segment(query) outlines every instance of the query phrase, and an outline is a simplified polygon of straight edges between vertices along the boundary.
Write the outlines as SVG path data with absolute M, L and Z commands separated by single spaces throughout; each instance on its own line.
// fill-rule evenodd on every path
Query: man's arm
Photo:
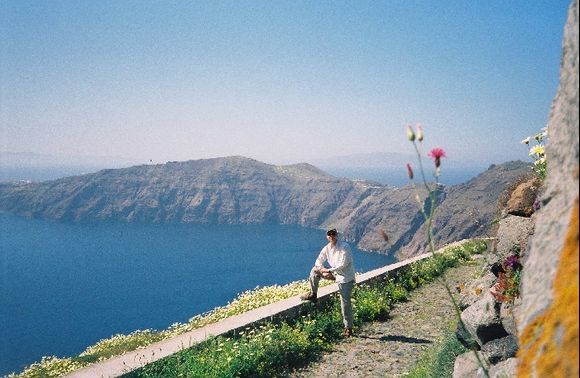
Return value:
M 321 274 L 323 278 L 330 280 L 335 280 L 334 276 L 330 270 L 324 267 L 324 262 L 327 261 L 327 247 L 329 246 L 325 246 L 321 251 L 315 263 L 315 267 L 317 271 Z
M 327 249 L 326 247 L 327 246 L 323 247 L 317 258 L 315 262 L 315 267 L 319 269 L 319 272 L 321 269 L 325 269 L 324 266 L 324 262 L 327 261 Z

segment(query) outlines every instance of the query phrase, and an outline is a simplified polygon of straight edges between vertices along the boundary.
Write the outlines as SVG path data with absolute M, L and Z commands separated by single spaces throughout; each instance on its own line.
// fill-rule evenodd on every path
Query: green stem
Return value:
M 413 141 L 413 145 L 415 149 L 416 153 L 418 157 L 418 161 L 422 178 L 424 184 L 429 194 L 431 192 L 431 188 L 428 186 L 424 170 L 421 157 L 422 156 L 417 145 L 415 141 Z
M 439 258 L 439 256 L 436 252 L 434 243 L 433 226 L 433 220 L 435 211 L 436 199 L 435 191 L 439 189 L 439 172 L 436 166 L 435 181 L 435 188 L 433 191 L 428 185 L 424 171 L 421 156 L 421 154 L 415 141 L 413 141 L 413 145 L 417 154 L 422 178 L 430 199 L 430 208 L 429 215 L 426 214 L 423 204 L 419 200 L 418 192 L 415 184 L 413 181 L 413 187 L 422 212 L 427 222 L 427 236 L 429 248 L 434 258 Z M 461 312 L 459 306 L 452 293 L 448 283 L 443 275 L 439 279 L 441 283 L 444 287 L 453 305 L 458 322 L 463 329 L 467 330 L 461 318 Z M 475 355 L 479 365 L 482 367 L 485 377 L 489 378 L 488 372 L 478 353 L 474 350 Z

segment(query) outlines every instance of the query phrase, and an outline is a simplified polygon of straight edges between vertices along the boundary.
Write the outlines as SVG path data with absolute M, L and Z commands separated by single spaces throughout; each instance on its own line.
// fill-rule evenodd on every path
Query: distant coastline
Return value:
M 46 167 L 28 167 L 24 168 L 16 167 L 4 167 L 0 168 L 0 182 L 27 181 L 38 182 L 43 181 L 54 180 L 65 177 L 97 172 L 105 167 L 71 166 L 66 167 L 58 166 Z
M 368 168 L 360 167 L 319 167 L 324 171 L 336 177 L 345 178 L 356 180 L 365 180 L 377 182 L 384 185 L 388 185 L 397 187 L 401 187 L 410 184 L 404 164 L 400 167 L 372 167 Z M 475 177 L 487 169 L 487 167 L 467 167 L 463 168 L 446 168 L 440 177 L 440 183 L 447 185 L 456 185 L 466 182 Z M 432 175 L 432 172 L 426 173 L 426 175 Z M 428 181 L 432 176 L 427 177 Z
M 47 166 L 43 167 L 0 167 L 0 182 L 27 181 L 36 182 L 59 179 L 65 177 L 87 174 L 96 172 L 103 169 L 112 168 L 103 166 Z M 385 185 L 400 187 L 409 184 L 409 180 L 406 173 L 404 166 L 398 167 L 327 167 L 321 166 L 320 169 L 338 178 L 345 178 L 355 180 L 364 180 L 376 182 Z M 463 183 L 475 177 L 487 168 L 482 167 L 466 167 L 462 168 L 446 168 L 440 178 L 441 183 L 448 185 L 454 185 Z
M 358 169 L 354 164 L 329 172 L 306 163 L 282 166 L 269 164 L 241 156 L 133 166 L 129 168 L 105 169 L 98 172 L 42 182 L 16 182 L 0 184 L 0 210 L 16 215 L 83 222 L 99 220 L 115 220 L 123 222 L 225 224 L 292 224 L 321 229 L 329 224 L 341 230 L 345 238 L 355 244 L 359 249 L 397 256 L 409 256 L 422 253 L 427 247 L 423 238 L 424 218 L 417 215 L 416 194 L 398 165 L 391 164 L 389 169 L 375 166 L 368 169 Z M 440 176 L 441 190 L 439 194 L 438 217 L 446 220 L 444 229 L 438 230 L 439 243 L 447 243 L 459 224 L 464 232 L 458 237 L 465 238 L 486 235 L 495 216 L 495 202 L 505 188 L 520 177 L 530 173 L 529 165 L 520 161 L 493 165 L 481 172 L 457 169 L 450 164 L 446 165 Z M 424 166 L 427 181 L 432 177 L 433 165 Z M 388 242 L 380 232 L 381 228 L 389 233 Z M 416 171 L 416 181 L 421 182 L 420 173 Z M 479 196 L 482 191 L 486 193 L 485 197 Z

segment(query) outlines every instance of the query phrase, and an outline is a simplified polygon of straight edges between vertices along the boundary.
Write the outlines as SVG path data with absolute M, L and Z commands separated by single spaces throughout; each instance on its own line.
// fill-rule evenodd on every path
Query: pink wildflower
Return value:
M 441 163 L 441 158 L 446 157 L 445 151 L 443 149 L 439 148 L 433 148 L 428 154 L 428 156 L 432 158 L 434 160 L 436 169 L 437 168 L 439 168 Z
M 413 180 L 414 175 L 413 172 L 412 168 L 410 164 L 411 163 L 407 163 L 406 165 L 407 171 L 408 176 L 410 180 Z

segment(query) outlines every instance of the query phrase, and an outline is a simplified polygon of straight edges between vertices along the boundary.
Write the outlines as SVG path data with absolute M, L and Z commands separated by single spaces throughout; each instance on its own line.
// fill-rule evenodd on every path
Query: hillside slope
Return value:
M 38 183 L 22 183 L 0 184 L 0 211 L 23 216 L 78 221 L 112 220 L 130 222 L 254 224 L 258 223 L 295 224 L 311 227 L 337 227 L 349 241 L 354 242 L 359 248 L 383 253 L 413 255 L 424 251 L 424 220 L 419 211 L 412 186 L 398 188 L 367 182 L 336 178 L 309 164 L 277 166 L 242 157 L 229 157 L 105 170 L 91 174 Z M 504 189 L 518 177 L 529 172 L 529 166 L 519 161 L 492 167 L 467 183 L 458 186 L 442 187 L 438 197 L 436 232 L 438 244 L 444 244 L 458 239 L 485 235 L 495 215 L 495 203 Z M 379 234 L 381 228 L 389 234 L 389 244 Z

